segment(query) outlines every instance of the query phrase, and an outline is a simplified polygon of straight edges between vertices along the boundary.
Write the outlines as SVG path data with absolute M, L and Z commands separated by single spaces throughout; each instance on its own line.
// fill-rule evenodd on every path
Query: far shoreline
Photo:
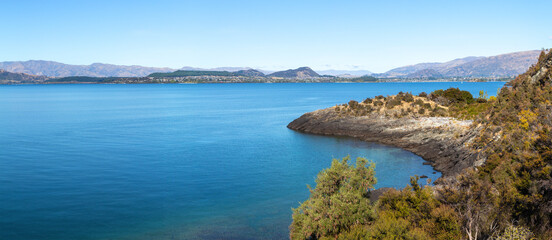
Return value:
M 368 84 L 391 83 L 401 83 L 405 84 L 412 83 L 458 83 L 462 84 L 467 83 L 507 83 L 510 81 L 383 81 L 379 82 L 177 82 L 173 83 L 169 82 L 154 82 L 134 83 L 112 82 L 58 82 L 36 83 L 0 83 L 0 86 L 5 85 L 155 85 L 188 84 L 192 85 L 193 84 Z

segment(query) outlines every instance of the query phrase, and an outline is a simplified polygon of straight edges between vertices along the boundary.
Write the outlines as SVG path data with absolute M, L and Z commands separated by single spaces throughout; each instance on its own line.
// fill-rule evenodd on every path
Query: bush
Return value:
M 353 109 L 354 109 L 358 108 L 359 104 L 357 101 L 353 100 L 352 100 L 350 101 L 349 101 L 348 105 Z
M 487 99 L 483 98 L 477 98 L 476 101 L 478 103 L 486 103 L 487 101 Z
M 504 230 L 503 234 L 498 237 L 492 239 L 495 240 L 527 240 L 531 239 L 532 234 L 531 231 L 526 228 L 519 226 L 509 226 Z
M 363 102 L 363 103 L 368 104 L 372 103 L 373 100 L 370 98 L 366 98 Z
M 410 185 L 402 190 L 389 190 L 380 198 L 378 208 L 378 217 L 368 229 L 368 233 L 365 239 L 461 239 L 460 222 L 459 216 L 452 207 L 440 203 L 433 195 L 431 187 L 423 187 L 418 184 L 419 176 L 411 178 Z
M 414 98 L 412 94 L 410 93 L 406 93 L 400 92 L 395 96 L 395 100 L 396 99 L 407 102 L 413 102 L 414 100 Z
M 411 93 L 407 93 L 404 98 L 403 101 L 409 102 L 413 102 L 414 100 L 414 98 L 412 94 Z
M 310 190 L 310 198 L 304 202 L 297 208 L 293 210 L 293 221 L 290 227 L 290 239 L 319 239 L 322 237 L 328 237 L 335 238 L 341 233 L 350 230 L 353 225 L 360 224 L 365 224 L 374 219 L 371 203 L 366 192 L 373 187 L 376 182 L 374 169 L 376 165 L 363 158 L 356 158 L 356 167 L 349 164 L 350 157 L 348 156 L 340 160 L 334 158 L 330 168 L 322 170 L 318 175 L 316 181 L 316 188 Z
M 422 115 L 425 114 L 426 110 L 424 108 L 420 108 L 418 111 L 418 113 Z
M 368 114 L 369 113 L 373 111 L 373 109 L 370 105 L 366 105 L 365 108 Z
M 396 106 L 400 106 L 402 104 L 401 101 L 401 100 L 394 98 L 396 99 L 390 99 L 386 104 L 386 108 L 391 109 L 395 107 Z
M 423 92 L 421 92 L 421 94 L 420 92 L 418 96 L 420 97 L 427 98 L 427 93 Z
M 472 95 L 470 92 L 466 91 L 459 90 L 458 88 L 450 88 L 446 90 L 437 90 L 431 93 L 429 97 L 432 100 L 436 101 L 441 104 L 442 102 L 443 104 L 441 105 L 447 105 L 457 103 L 465 103 L 469 104 L 473 102 L 474 100 Z M 444 101 L 445 98 L 448 101 Z
M 433 116 L 446 116 L 447 112 L 445 109 L 437 106 L 435 106 L 435 107 L 432 111 Z
M 422 106 L 424 103 L 424 101 L 420 99 L 418 99 L 412 104 Z

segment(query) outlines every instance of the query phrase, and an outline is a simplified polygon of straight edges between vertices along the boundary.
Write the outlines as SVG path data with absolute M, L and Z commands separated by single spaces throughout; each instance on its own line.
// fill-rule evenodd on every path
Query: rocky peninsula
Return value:
M 445 114 L 433 114 L 447 108 L 426 98 L 401 93 L 397 96 L 383 97 L 358 103 L 352 101 L 347 105 L 342 105 L 307 113 L 290 123 L 287 127 L 300 132 L 312 134 L 335 136 L 344 136 L 353 137 L 364 141 L 375 142 L 402 148 L 412 152 L 420 156 L 430 163 L 436 170 L 442 172 L 445 178 L 454 176 L 466 168 L 481 165 L 483 161 L 479 154 L 468 146 L 478 134 L 480 129 L 474 125 L 472 120 L 459 120 L 453 117 L 439 116 Z M 393 100 L 402 98 L 405 102 L 400 100 L 397 106 L 391 106 Z

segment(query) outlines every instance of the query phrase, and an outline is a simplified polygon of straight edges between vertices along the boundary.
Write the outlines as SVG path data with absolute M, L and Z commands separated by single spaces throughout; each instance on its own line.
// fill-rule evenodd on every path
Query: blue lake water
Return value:
M 286 128 L 288 123 L 306 112 L 376 95 L 390 95 L 402 91 L 417 93 L 452 87 L 469 90 L 476 96 L 481 89 L 493 96 L 504 83 L 495 83 L 382 83 L 360 84 L 202 84 L 132 85 L 38 85 L 0 86 L 0 239 L 283 239 L 288 238 L 288 227 L 291 222 L 291 209 L 308 197 L 307 184 L 313 184 L 317 173 L 330 165 L 332 157 L 367 157 L 376 163 L 377 187 L 405 187 L 411 175 L 424 174 L 435 180 L 439 175 L 418 156 L 397 148 L 350 139 L 318 136 L 297 133 Z

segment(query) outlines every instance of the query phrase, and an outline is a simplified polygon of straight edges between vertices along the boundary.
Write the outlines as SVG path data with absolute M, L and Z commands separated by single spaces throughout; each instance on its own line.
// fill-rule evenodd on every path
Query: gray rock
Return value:
M 479 127 L 473 125 L 472 121 L 460 121 L 453 118 L 440 117 L 398 118 L 388 117 L 378 113 L 373 113 L 368 116 L 340 116 L 333 107 L 304 114 L 299 118 L 289 123 L 288 128 L 301 132 L 321 135 L 354 137 L 369 142 L 376 142 L 403 148 L 420 156 L 432 164 L 435 170 L 442 172 L 444 178 L 452 178 L 464 169 L 475 166 L 477 160 L 483 161 L 477 152 L 472 151 L 468 146 L 477 134 Z

